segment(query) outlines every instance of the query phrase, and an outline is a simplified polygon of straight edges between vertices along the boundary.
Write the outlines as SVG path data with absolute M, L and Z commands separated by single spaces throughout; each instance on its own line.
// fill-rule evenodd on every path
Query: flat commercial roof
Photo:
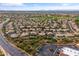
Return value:
M 68 47 L 64 47 L 60 49 L 62 50 L 64 54 L 71 56 L 79 56 L 79 50 Z

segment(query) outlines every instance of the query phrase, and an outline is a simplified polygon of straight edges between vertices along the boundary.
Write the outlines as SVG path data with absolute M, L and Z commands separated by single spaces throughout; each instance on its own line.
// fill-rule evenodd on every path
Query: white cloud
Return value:
M 52 5 L 54 4 L 50 5 L 43 5 L 43 7 L 41 3 L 41 5 L 35 4 L 29 4 L 17 3 L 1 3 L 0 6 L 0 10 L 79 10 L 79 4 L 75 5 L 75 4 L 64 3 L 60 3 L 62 4 L 58 6 L 59 5 Z
M 26 1 L 24 0 L 0 0 L 0 3 L 24 3 Z
M 0 5 L 3 6 L 23 6 L 23 3 L 1 3 Z
M 0 3 L 79 3 L 79 0 L 0 0 Z
M 50 8 L 52 7 L 48 7 L 48 9 L 59 10 L 79 10 L 79 6 L 60 6 L 62 7 L 57 6 L 55 7 Z
M 35 10 L 79 10 L 79 6 L 78 5 L 76 6 L 71 6 L 67 5 L 65 6 L 50 6 L 38 7 L 33 7 L 30 9 Z
M 67 3 L 63 3 L 62 6 L 69 6 L 71 4 Z

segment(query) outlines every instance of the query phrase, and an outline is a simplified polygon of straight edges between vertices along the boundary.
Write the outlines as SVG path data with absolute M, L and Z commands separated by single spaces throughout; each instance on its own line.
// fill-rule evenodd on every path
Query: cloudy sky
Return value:
M 25 11 L 32 10 L 79 10 L 79 3 L 0 3 L 0 10 L 27 10 Z

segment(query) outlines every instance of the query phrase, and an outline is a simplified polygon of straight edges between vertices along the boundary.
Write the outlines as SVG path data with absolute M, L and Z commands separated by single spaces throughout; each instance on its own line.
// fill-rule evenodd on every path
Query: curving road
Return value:
M 25 56 L 27 55 L 23 52 L 22 52 L 16 48 L 14 47 L 8 42 L 0 35 L 0 44 L 2 47 L 9 55 L 14 56 Z
M 2 29 L 4 25 L 5 26 L 10 20 L 11 19 L 7 19 L 7 20 L 0 24 L 0 45 L 6 52 L 6 54 L 8 54 L 12 56 L 27 56 L 28 54 L 27 55 L 23 52 L 13 46 L 7 41 L 6 40 L 3 35 Z

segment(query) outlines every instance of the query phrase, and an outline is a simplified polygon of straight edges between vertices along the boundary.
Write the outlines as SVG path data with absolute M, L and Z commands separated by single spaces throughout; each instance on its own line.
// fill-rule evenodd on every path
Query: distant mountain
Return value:
M 17 10 L 19 11 L 10 10 L 12 11 L 8 10 L 0 10 L 0 13 L 62 13 L 71 14 L 76 13 L 74 14 L 79 14 L 79 10 L 41 10 L 29 11 L 21 11 Z

